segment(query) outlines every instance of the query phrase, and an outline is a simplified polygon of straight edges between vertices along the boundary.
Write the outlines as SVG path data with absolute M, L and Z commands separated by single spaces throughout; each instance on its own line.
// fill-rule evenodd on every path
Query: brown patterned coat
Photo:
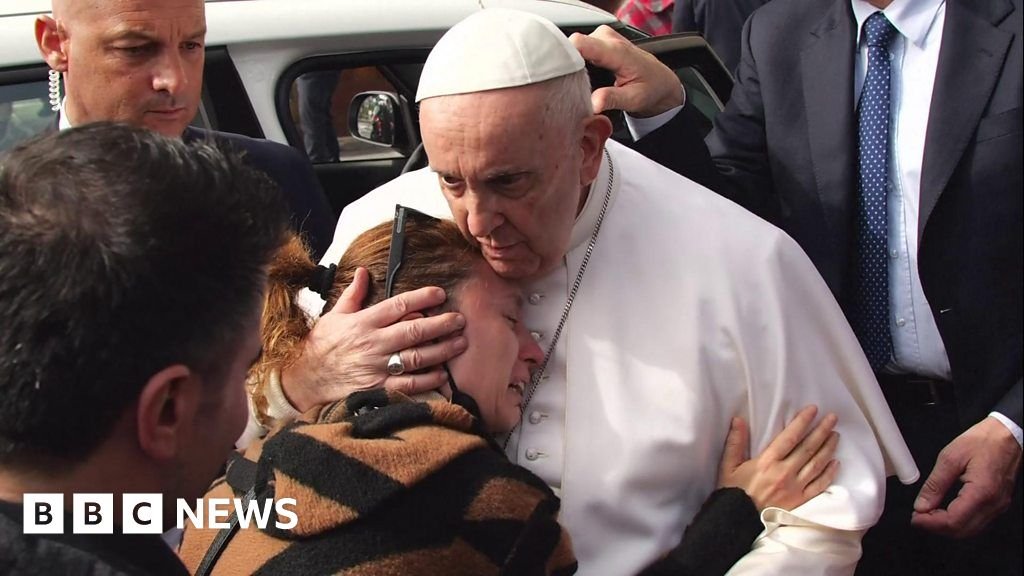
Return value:
M 371 391 L 356 393 L 345 400 L 308 413 L 299 421 L 280 428 L 248 448 L 243 456 L 255 464 L 255 492 L 258 498 L 295 498 L 298 523 L 292 530 L 276 530 L 273 512 L 268 529 L 240 529 L 228 542 L 211 573 L 215 575 L 246 574 L 450 575 L 463 574 L 572 574 L 577 569 L 568 534 L 557 524 L 558 499 L 538 477 L 508 461 L 488 440 L 473 432 L 473 418 L 460 406 L 438 401 L 414 402 L 397 393 Z M 197 570 L 219 530 L 187 529 L 179 554 L 192 573 Z M 242 497 L 221 479 L 209 490 L 207 498 Z

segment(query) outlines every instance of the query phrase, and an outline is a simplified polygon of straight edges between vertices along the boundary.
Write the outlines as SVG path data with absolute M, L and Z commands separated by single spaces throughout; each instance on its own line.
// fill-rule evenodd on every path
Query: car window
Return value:
M 289 100 L 290 122 L 294 126 L 311 161 L 315 164 L 339 163 L 404 158 L 409 153 L 396 147 L 385 147 L 355 138 L 350 134 L 348 119 L 353 98 L 363 92 L 388 92 L 394 94 L 414 94 L 423 63 L 391 63 L 385 66 L 364 66 L 341 69 L 337 67 L 303 73 L 291 85 Z M 685 88 L 691 103 L 701 112 L 705 119 L 701 126 L 705 135 L 710 131 L 714 117 L 724 106 L 700 71 L 691 66 L 679 66 L 674 70 Z M 630 137 L 620 112 L 609 112 L 608 116 L 612 119 L 616 136 L 624 139 Z M 592 81 L 595 88 L 612 83 L 613 77 L 599 70 L 591 69 Z
M 316 56 L 295 62 L 281 77 L 275 97 L 275 104 L 286 138 L 291 145 L 304 149 L 314 164 L 338 164 L 382 160 L 401 160 L 412 156 L 419 142 L 418 123 L 415 107 L 412 103 L 429 49 L 404 49 L 385 52 L 340 54 Z M 359 113 L 351 111 L 353 97 L 365 92 L 388 92 L 400 103 L 394 121 L 400 133 L 395 145 L 386 146 L 354 138 L 349 130 L 349 115 Z M 617 22 L 611 26 L 631 38 L 644 35 Z M 586 34 L 593 30 L 592 25 L 562 28 L 567 35 L 576 32 Z
M 288 143 L 304 149 L 312 162 L 321 165 L 385 160 L 394 161 L 410 157 L 419 142 L 416 108 L 412 103 L 428 50 L 407 50 L 390 52 L 314 56 L 294 63 L 279 81 L 276 106 Z M 703 132 L 710 132 L 713 119 L 722 108 L 732 82 L 731 78 L 701 38 L 678 34 L 676 39 L 666 46 L 665 63 L 675 70 L 691 101 L 704 117 Z M 359 111 L 353 111 L 352 100 L 365 92 L 388 92 L 395 101 L 394 116 L 378 115 L 372 119 L 373 99 Z M 383 118 L 390 118 L 400 135 L 392 147 L 368 141 L 375 133 L 371 124 Z M 594 88 L 610 84 L 615 80 L 609 73 L 589 67 Z M 620 113 L 610 112 L 616 135 L 625 138 L 629 137 Z M 620 24 L 616 29 L 638 42 L 655 40 Z M 364 127 L 370 138 L 355 138 L 350 132 L 350 125 L 359 130 Z M 587 33 L 587 28 L 564 31 Z
M 28 81 L 23 82 L 0 85 L 0 152 L 6 151 L 18 143 L 34 136 L 55 125 L 57 112 L 52 110 L 49 100 L 48 81 Z M 204 100 L 191 124 L 195 127 L 209 129 L 214 127 L 207 110 L 204 90 Z
M 393 81 L 388 79 L 382 69 L 376 66 L 362 66 L 344 69 L 331 69 L 306 72 L 297 77 L 291 87 L 289 101 L 291 120 L 301 136 L 303 146 L 311 161 L 316 164 L 400 158 L 404 155 L 397 149 L 378 145 L 356 139 L 349 132 L 348 124 L 351 102 L 355 96 L 364 92 L 387 92 L 395 94 L 399 92 Z
M 16 144 L 40 133 L 53 124 L 56 113 L 51 109 L 48 93 L 48 83 L 44 81 L 31 81 L 4 85 L 0 85 L 0 152 L 10 149 Z
M 724 107 L 722 102 L 715 94 L 702 74 L 693 67 L 685 67 L 674 70 L 685 88 L 687 100 L 699 110 L 706 121 L 703 125 L 704 137 L 711 130 L 713 119 Z

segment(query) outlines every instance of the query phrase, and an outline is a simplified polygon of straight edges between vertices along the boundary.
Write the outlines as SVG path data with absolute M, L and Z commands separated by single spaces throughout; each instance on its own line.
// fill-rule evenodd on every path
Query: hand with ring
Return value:
M 405 371 L 404 363 L 399 353 L 393 353 L 389 358 L 386 366 L 386 370 L 390 375 L 395 376 L 402 375 Z
M 464 328 L 465 320 L 461 314 L 452 312 L 426 317 L 420 312 L 441 305 L 446 296 L 440 288 L 427 287 L 398 295 L 361 310 L 369 285 L 369 275 L 365 269 L 358 269 L 352 283 L 345 289 L 335 306 L 318 320 L 302 343 L 302 351 L 297 360 L 282 372 L 282 384 L 285 394 L 296 409 L 303 412 L 314 406 L 337 400 L 353 392 L 382 386 L 408 394 L 416 394 L 437 388 L 448 380 L 441 364 L 463 352 L 468 344 L 463 336 L 449 337 Z

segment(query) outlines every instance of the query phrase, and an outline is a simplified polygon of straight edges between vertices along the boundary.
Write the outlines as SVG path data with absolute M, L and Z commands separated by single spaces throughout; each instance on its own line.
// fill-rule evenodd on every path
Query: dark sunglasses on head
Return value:
M 405 237 L 405 226 L 406 220 L 411 218 L 426 222 L 438 221 L 438 219 L 417 210 L 400 205 L 396 205 L 389 248 L 388 266 L 385 281 L 385 299 L 392 297 L 395 278 L 404 261 Z
M 385 299 L 393 296 L 394 281 L 404 262 L 405 254 L 406 220 L 413 219 L 423 222 L 441 221 L 439 219 L 411 208 L 396 204 L 395 214 L 389 248 L 388 264 L 385 281 Z M 476 402 L 469 396 L 459 391 L 450 369 L 445 361 L 442 366 L 446 373 L 451 391 L 451 401 L 460 405 L 469 411 L 480 421 L 480 415 Z

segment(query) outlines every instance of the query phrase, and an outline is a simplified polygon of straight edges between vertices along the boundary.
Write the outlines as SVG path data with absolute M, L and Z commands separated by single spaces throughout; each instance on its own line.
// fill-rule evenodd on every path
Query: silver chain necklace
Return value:
M 556 349 L 560 336 L 569 316 L 573 303 L 581 284 L 590 259 L 593 253 L 600 230 L 610 202 L 614 179 L 614 165 L 609 154 L 605 148 L 604 155 L 608 163 L 608 182 L 602 206 L 578 272 L 571 288 L 559 321 L 540 367 L 532 376 L 529 388 L 525 392 L 521 408 L 520 422 L 507 433 L 501 447 L 506 450 L 512 436 L 521 425 L 529 404 L 546 371 L 548 364 Z

